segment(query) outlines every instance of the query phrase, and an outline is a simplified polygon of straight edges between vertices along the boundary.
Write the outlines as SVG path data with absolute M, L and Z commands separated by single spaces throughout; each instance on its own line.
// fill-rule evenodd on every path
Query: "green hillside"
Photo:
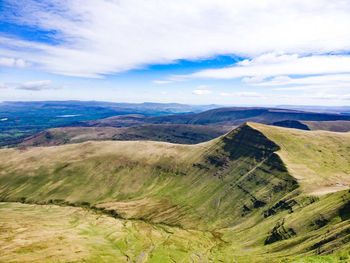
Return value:
M 294 129 L 281 128 L 253 123 L 248 124 L 262 132 L 265 136 L 279 145 L 281 149 L 277 153 L 286 165 L 290 174 L 297 179 L 304 192 L 317 194 L 337 191 L 349 188 L 350 184 L 350 132 L 344 133 L 321 131 L 305 131 Z
M 69 127 L 55 128 L 47 130 L 26 138 L 21 143 L 22 146 L 50 146 L 71 143 L 77 143 L 92 140 L 142 140 L 161 141 L 185 144 L 194 144 L 211 140 L 233 129 L 229 126 L 202 125 L 160 124 L 158 125 L 145 125 L 121 128 L 109 127 Z
M 350 193 L 348 189 L 350 181 L 350 133 L 339 133 L 306 131 L 248 123 L 217 139 L 196 145 L 183 145 L 144 141 L 114 141 L 88 142 L 58 146 L 0 150 L 0 198 L 4 203 L 17 201 L 28 204 L 44 204 L 49 206 L 30 206 L 5 203 L 0 208 L 4 211 L 25 211 L 23 217 L 31 217 L 37 210 L 46 209 L 47 213 L 65 213 L 53 205 L 83 207 L 90 218 L 104 213 L 124 222 L 124 228 L 107 231 L 99 228 L 107 228 L 99 221 L 92 225 L 92 234 L 87 237 L 88 242 L 109 234 L 113 237 L 108 244 L 99 242 L 108 255 L 120 253 L 134 262 L 335 262 L 347 262 L 350 245 Z M 84 243 L 85 254 L 76 258 L 72 255 L 72 260 L 90 260 L 96 255 L 95 261 L 108 262 Z M 125 239 L 121 241 L 113 235 L 118 230 Z M 76 212 L 76 221 L 81 222 L 82 215 Z M 149 243 L 149 228 L 155 236 Z M 38 253 L 35 246 L 29 248 L 30 253 Z M 71 228 L 73 232 L 82 227 L 78 224 Z M 144 224 L 144 228 L 135 226 L 136 222 Z M 8 233 L 9 240 L 17 237 Z M 139 242 L 129 236 L 131 233 Z M 11 252 L 11 256 L 18 254 Z

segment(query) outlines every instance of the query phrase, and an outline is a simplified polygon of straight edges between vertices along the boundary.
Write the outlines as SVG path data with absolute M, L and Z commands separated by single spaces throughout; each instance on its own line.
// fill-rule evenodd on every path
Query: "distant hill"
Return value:
M 337 114 L 350 115 L 350 106 L 322 106 L 296 105 L 278 105 L 280 106 L 276 106 L 276 108 L 280 108 L 298 110 L 311 112 L 326 113 Z
M 92 140 L 143 140 L 160 141 L 185 144 L 194 144 L 211 140 L 233 129 L 231 128 L 233 127 L 209 125 L 211 126 L 195 125 L 167 124 L 153 124 L 149 125 L 144 125 L 121 128 L 107 127 L 73 127 L 55 128 L 43 131 L 37 134 L 31 136 L 23 140 L 20 144 L 22 146 L 50 146 L 71 143 L 77 143 Z
M 327 114 L 284 109 L 268 108 L 252 108 L 233 107 L 214 109 L 198 113 L 157 116 L 147 116 L 139 114 L 130 114 L 113 116 L 95 120 L 70 122 L 58 126 L 68 126 L 52 130 L 48 130 L 24 139 L 23 145 L 56 145 L 64 143 L 79 142 L 90 140 L 150 140 L 189 144 L 193 144 L 212 139 L 229 131 L 224 127 L 235 127 L 247 121 L 252 121 L 267 124 L 271 124 L 284 127 L 303 129 L 316 129 L 316 122 L 320 122 L 317 127 L 323 127 L 332 131 L 348 131 L 347 122 L 350 121 L 350 116 L 335 114 Z M 309 127 L 306 121 L 311 121 Z M 106 128 L 120 128 L 119 130 Z M 87 129 L 90 128 L 100 128 L 98 129 Z
M 335 121 L 324 121 L 320 122 L 314 121 L 303 121 L 304 124 L 308 126 L 310 130 L 322 130 L 338 132 L 346 132 L 350 131 L 350 121 L 342 121 L 339 120 Z
M 0 206 L 0 221 L 4 229 L 10 222 L 5 218 L 8 213 L 15 213 L 22 231 L 35 226 L 46 231 L 56 231 L 61 238 L 59 243 L 67 256 L 72 246 L 77 239 L 85 240 L 78 251 L 86 251 L 80 256 L 88 262 L 102 261 L 112 255 L 121 260 L 137 261 L 141 254 L 150 260 L 160 258 L 164 261 L 193 261 L 224 262 L 229 259 L 235 262 L 340 262 L 348 259 L 350 232 L 350 153 L 350 133 L 339 133 L 324 131 L 307 131 L 253 123 L 247 123 L 218 138 L 195 145 L 185 145 L 145 141 L 96 141 L 48 147 L 25 147 L 0 150 L 0 200 L 6 202 L 21 201 L 24 205 L 16 205 L 12 211 L 6 203 Z M 49 240 L 41 240 L 35 243 L 11 250 L 8 258 L 14 259 L 26 256 L 44 257 L 48 253 L 45 245 Z M 9 245 L 14 243 L 22 232 L 2 231 Z M 83 224 L 81 218 L 86 218 L 88 223 Z M 66 206 L 62 210 L 53 205 Z M 47 205 L 40 208 L 33 204 Z M 77 257 L 74 253 L 70 261 Z M 109 219 L 103 215 L 114 217 Z
M 272 123 L 272 125 L 277 126 L 289 128 L 292 128 L 304 130 L 310 130 L 310 128 L 306 125 L 303 123 L 299 121 L 293 120 L 283 120 L 285 121 L 281 121 Z
M 285 120 L 287 121 L 282 121 L 273 123 L 273 125 L 283 127 L 300 129 L 305 130 L 323 130 L 337 132 L 346 132 L 350 131 L 350 121 L 343 121 L 339 120 L 335 121 L 305 121 Z
M 326 121 L 345 120 L 350 121 L 350 116 L 337 114 L 330 114 L 318 113 L 284 109 L 268 108 L 252 108 L 233 107 L 229 108 L 222 108 L 214 109 L 194 114 L 172 115 L 150 117 L 138 115 L 115 116 L 99 120 L 75 123 L 76 126 L 106 126 L 121 127 L 138 125 L 143 124 L 181 124 L 204 125 L 217 125 L 236 126 L 248 121 L 256 122 L 266 124 L 270 124 L 276 122 L 289 120 L 310 121 Z
M 0 103 L 0 146 L 11 145 L 16 145 L 26 137 L 47 129 L 64 126 L 68 126 L 72 123 L 99 119 L 117 115 L 136 114 L 141 114 L 145 116 L 156 116 L 174 114 L 195 113 L 218 107 L 217 105 L 189 105 L 173 103 L 116 103 L 92 101 L 50 101 L 18 102 L 4 102 Z
M 19 144 L 24 140 L 33 140 L 27 138 L 42 131 L 52 128 L 65 127 L 111 127 L 120 128 L 138 126 L 144 126 L 145 132 L 135 128 L 124 131 L 124 135 L 120 135 L 119 140 L 133 140 L 137 139 L 144 140 L 158 140 L 183 143 L 196 143 L 212 138 L 221 134 L 214 132 L 214 128 L 208 127 L 208 131 L 204 131 L 204 127 L 185 127 L 184 125 L 208 125 L 236 127 L 248 121 L 269 124 L 284 122 L 283 126 L 296 128 L 291 123 L 310 121 L 315 122 L 329 122 L 326 126 L 318 124 L 318 129 L 322 129 L 334 131 L 348 131 L 346 120 L 350 122 L 350 115 L 318 113 L 286 109 L 251 107 L 236 107 L 211 109 L 217 105 L 191 106 L 193 105 L 148 103 L 138 104 L 70 101 L 56 102 L 8 102 L 0 104 L 0 129 L 0 146 L 14 146 Z M 181 125 L 183 126 L 159 126 L 159 136 L 154 131 L 154 125 L 171 125 Z M 298 126 L 306 125 L 311 129 L 316 129 L 316 123 L 310 123 L 310 127 L 305 123 Z M 81 129 L 83 138 L 88 133 L 87 129 Z M 100 135 L 101 139 L 111 139 L 111 137 Z M 210 108 L 209 111 L 196 112 Z M 100 139 L 95 136 L 90 139 Z M 188 135 L 183 136 L 184 132 Z

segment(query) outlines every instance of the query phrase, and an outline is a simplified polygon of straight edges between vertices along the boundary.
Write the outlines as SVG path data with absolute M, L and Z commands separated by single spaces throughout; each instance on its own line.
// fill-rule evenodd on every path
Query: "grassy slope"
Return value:
M 314 153 L 328 144 L 336 142 L 341 149 L 337 151 L 325 151 L 324 154 L 346 155 L 349 151 L 347 144 L 337 142 L 343 138 L 347 142 L 347 134 L 336 134 L 336 140 L 330 134 L 314 136 L 314 132 L 296 131 L 304 134 L 295 134 L 296 130 L 253 124 L 242 126 L 223 137 L 209 142 L 191 146 L 152 142 L 88 142 L 80 144 L 26 149 L 4 149 L 0 151 L 0 196 L 3 201 L 20 201 L 42 203 L 57 203 L 88 206 L 95 210 L 103 210 L 116 216 L 128 219 L 141 219 L 152 224 L 160 223 L 208 232 L 221 240 L 221 245 L 215 247 L 208 258 L 229 262 L 228 257 L 243 262 L 265 261 L 272 262 L 282 257 L 320 253 L 328 253 L 334 250 L 349 248 L 346 241 L 350 239 L 349 214 L 350 193 L 346 190 L 317 197 L 305 195 L 309 191 L 307 180 L 302 180 L 296 176 L 301 187 L 289 173 L 282 161 L 286 162 L 289 169 L 293 159 L 305 151 L 300 145 L 309 144 L 305 156 L 311 158 Z M 305 164 L 310 169 L 320 169 L 309 162 Z M 293 142 L 297 137 L 301 144 L 295 146 Z M 313 138 L 322 139 L 323 144 L 316 143 Z M 341 178 L 345 178 L 348 170 L 344 170 Z M 289 161 L 284 151 L 293 157 Z M 298 162 L 306 158 L 297 158 Z M 328 171 L 334 171 L 335 165 Z M 326 159 L 318 158 L 320 162 Z M 325 176 L 323 183 L 328 180 Z
M 233 246 L 229 243 L 224 243 L 208 232 L 189 230 L 158 224 L 149 224 L 139 220 L 125 220 L 117 219 L 85 209 L 74 207 L 65 207 L 53 205 L 32 205 L 16 203 L 0 203 L 0 220 L 1 224 L 0 239 L 0 262 L 129 262 L 187 262 L 202 262 L 207 260 L 211 262 L 252 262 L 259 261 L 274 262 L 301 262 L 305 263 L 318 262 L 347 262 L 349 256 L 347 252 L 339 252 L 326 256 L 318 256 L 312 255 L 301 258 L 285 257 L 280 261 L 278 253 L 257 251 L 252 251 L 252 248 L 238 249 L 237 245 Z M 238 234 L 233 237 L 237 239 Z
M 313 132 L 294 129 L 282 128 L 257 124 L 249 124 L 255 128 L 261 131 L 270 139 L 278 144 L 282 149 L 277 153 L 287 165 L 289 171 L 300 183 L 304 192 L 312 193 L 336 191 L 349 188 L 350 182 L 350 133 L 341 133 L 322 131 L 315 131 Z
M 179 228 L 162 225 L 153 225 L 140 221 L 129 221 L 117 219 L 104 215 L 93 213 L 85 209 L 72 207 L 63 207 L 52 205 L 39 206 L 35 205 L 27 205 L 16 203 L 0 203 L 0 220 L 1 224 L 0 239 L 0 262 L 92 262 L 160 262 L 188 262 L 192 259 L 197 261 L 202 257 L 209 257 L 210 249 L 216 245 L 216 238 L 209 233 L 191 230 L 184 230 Z
M 166 223 L 195 226 L 199 223 L 180 215 L 185 214 L 198 217 L 202 225 L 213 228 L 234 223 L 244 207 L 251 209 L 278 197 L 295 186 L 295 181 L 286 172 L 273 153 L 277 146 L 267 140 L 256 131 L 246 125 L 224 137 L 210 142 L 191 146 L 151 142 L 89 142 L 71 145 L 41 148 L 31 148 L 27 150 L 9 149 L 0 150 L 1 168 L 0 182 L 3 186 L 0 196 L 5 200 L 18 200 L 23 197 L 33 201 L 45 202 L 59 198 L 73 203 L 80 202 L 88 202 L 92 204 L 109 203 L 114 201 L 135 200 L 147 198 L 166 201 L 158 203 L 160 209 L 168 210 L 173 204 L 178 208 L 164 215 Z M 248 137 L 255 137 L 256 141 L 248 142 Z M 275 187 L 275 195 L 270 194 L 271 187 Z M 259 150 L 266 147 L 264 153 Z M 242 144 L 242 139 L 248 143 Z M 235 198 L 235 205 L 231 204 Z
M 56 128 L 44 131 L 25 139 L 21 144 L 25 146 L 50 146 L 71 143 L 77 143 L 92 140 L 142 140 L 163 141 L 175 143 L 190 144 L 194 144 L 210 140 L 219 136 L 231 130 L 233 127 L 223 126 L 213 126 L 191 125 L 178 125 L 164 124 L 162 125 L 144 125 L 124 128 L 104 127 L 72 127 Z

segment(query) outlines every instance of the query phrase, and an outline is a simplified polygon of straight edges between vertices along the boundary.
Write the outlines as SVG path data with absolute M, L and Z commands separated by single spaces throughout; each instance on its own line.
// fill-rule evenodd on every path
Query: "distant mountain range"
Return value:
M 312 112 L 327 113 L 332 113 L 339 114 L 350 115 L 350 106 L 315 106 L 301 105 L 303 106 L 297 105 L 280 105 L 275 107 L 279 108 L 290 109 L 306 111 Z
M 156 116 L 174 114 L 195 113 L 218 107 L 218 105 L 189 105 L 173 103 L 118 103 L 91 101 L 36 101 L 34 102 L 4 102 L 0 103 L 0 147 L 6 145 L 14 145 L 18 143 L 24 138 L 47 129 L 69 125 L 74 122 L 93 120 L 119 115 L 134 114 L 141 114 L 144 116 Z
M 350 115 L 335 113 L 339 110 L 346 110 L 346 107 L 338 108 L 332 108 L 332 113 L 311 112 L 293 109 L 254 107 L 231 107 L 217 108 L 219 105 L 188 105 L 173 103 L 164 104 L 158 103 L 140 103 L 142 104 L 100 102 L 92 101 L 88 102 L 76 101 L 42 101 L 40 102 L 4 102 L 0 104 L 0 146 L 19 145 L 25 138 L 25 144 L 30 145 L 53 145 L 71 142 L 80 142 L 86 140 L 158 140 L 179 143 L 193 144 L 212 139 L 227 132 L 226 127 L 235 127 L 247 122 L 256 122 L 266 124 L 271 124 L 286 127 L 308 129 L 321 129 L 333 131 L 349 131 Z M 131 128 L 115 130 L 107 129 L 103 131 L 102 127 Z M 93 129 L 87 129 L 87 127 L 100 127 L 98 132 Z M 54 128 L 44 133 L 39 132 Z M 77 127 L 85 127 L 85 129 L 77 129 Z M 76 127 L 70 130 L 69 127 Z M 204 126 L 214 126 L 209 128 Z
M 250 108 L 238 107 L 232 107 L 228 108 L 222 108 L 214 109 L 194 114 L 171 115 L 161 116 L 151 116 L 133 115 L 115 116 L 103 119 L 74 123 L 75 126 L 106 126 L 121 127 L 134 126 L 142 124 L 181 124 L 204 125 L 215 125 L 238 126 L 248 121 L 252 121 L 265 124 L 271 124 L 275 122 L 289 120 L 316 121 L 333 121 L 337 120 L 350 121 L 350 116 L 346 115 L 322 113 L 308 112 L 296 110 L 271 108 L 262 108 L 254 107 Z

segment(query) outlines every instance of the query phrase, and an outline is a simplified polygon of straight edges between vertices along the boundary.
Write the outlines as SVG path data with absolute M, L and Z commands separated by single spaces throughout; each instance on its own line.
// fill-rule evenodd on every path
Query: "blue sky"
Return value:
M 350 105 L 350 33 L 350 2 L 338 0 L 283 1 L 273 0 L 222 1 L 206 0 L 151 1 L 131 0 L 50 0 L 46 1 L 20 0 L 0 0 L 0 101 L 13 100 L 64 100 L 71 99 L 125 102 L 175 102 L 197 104 L 256 105 L 304 104 L 311 105 Z

